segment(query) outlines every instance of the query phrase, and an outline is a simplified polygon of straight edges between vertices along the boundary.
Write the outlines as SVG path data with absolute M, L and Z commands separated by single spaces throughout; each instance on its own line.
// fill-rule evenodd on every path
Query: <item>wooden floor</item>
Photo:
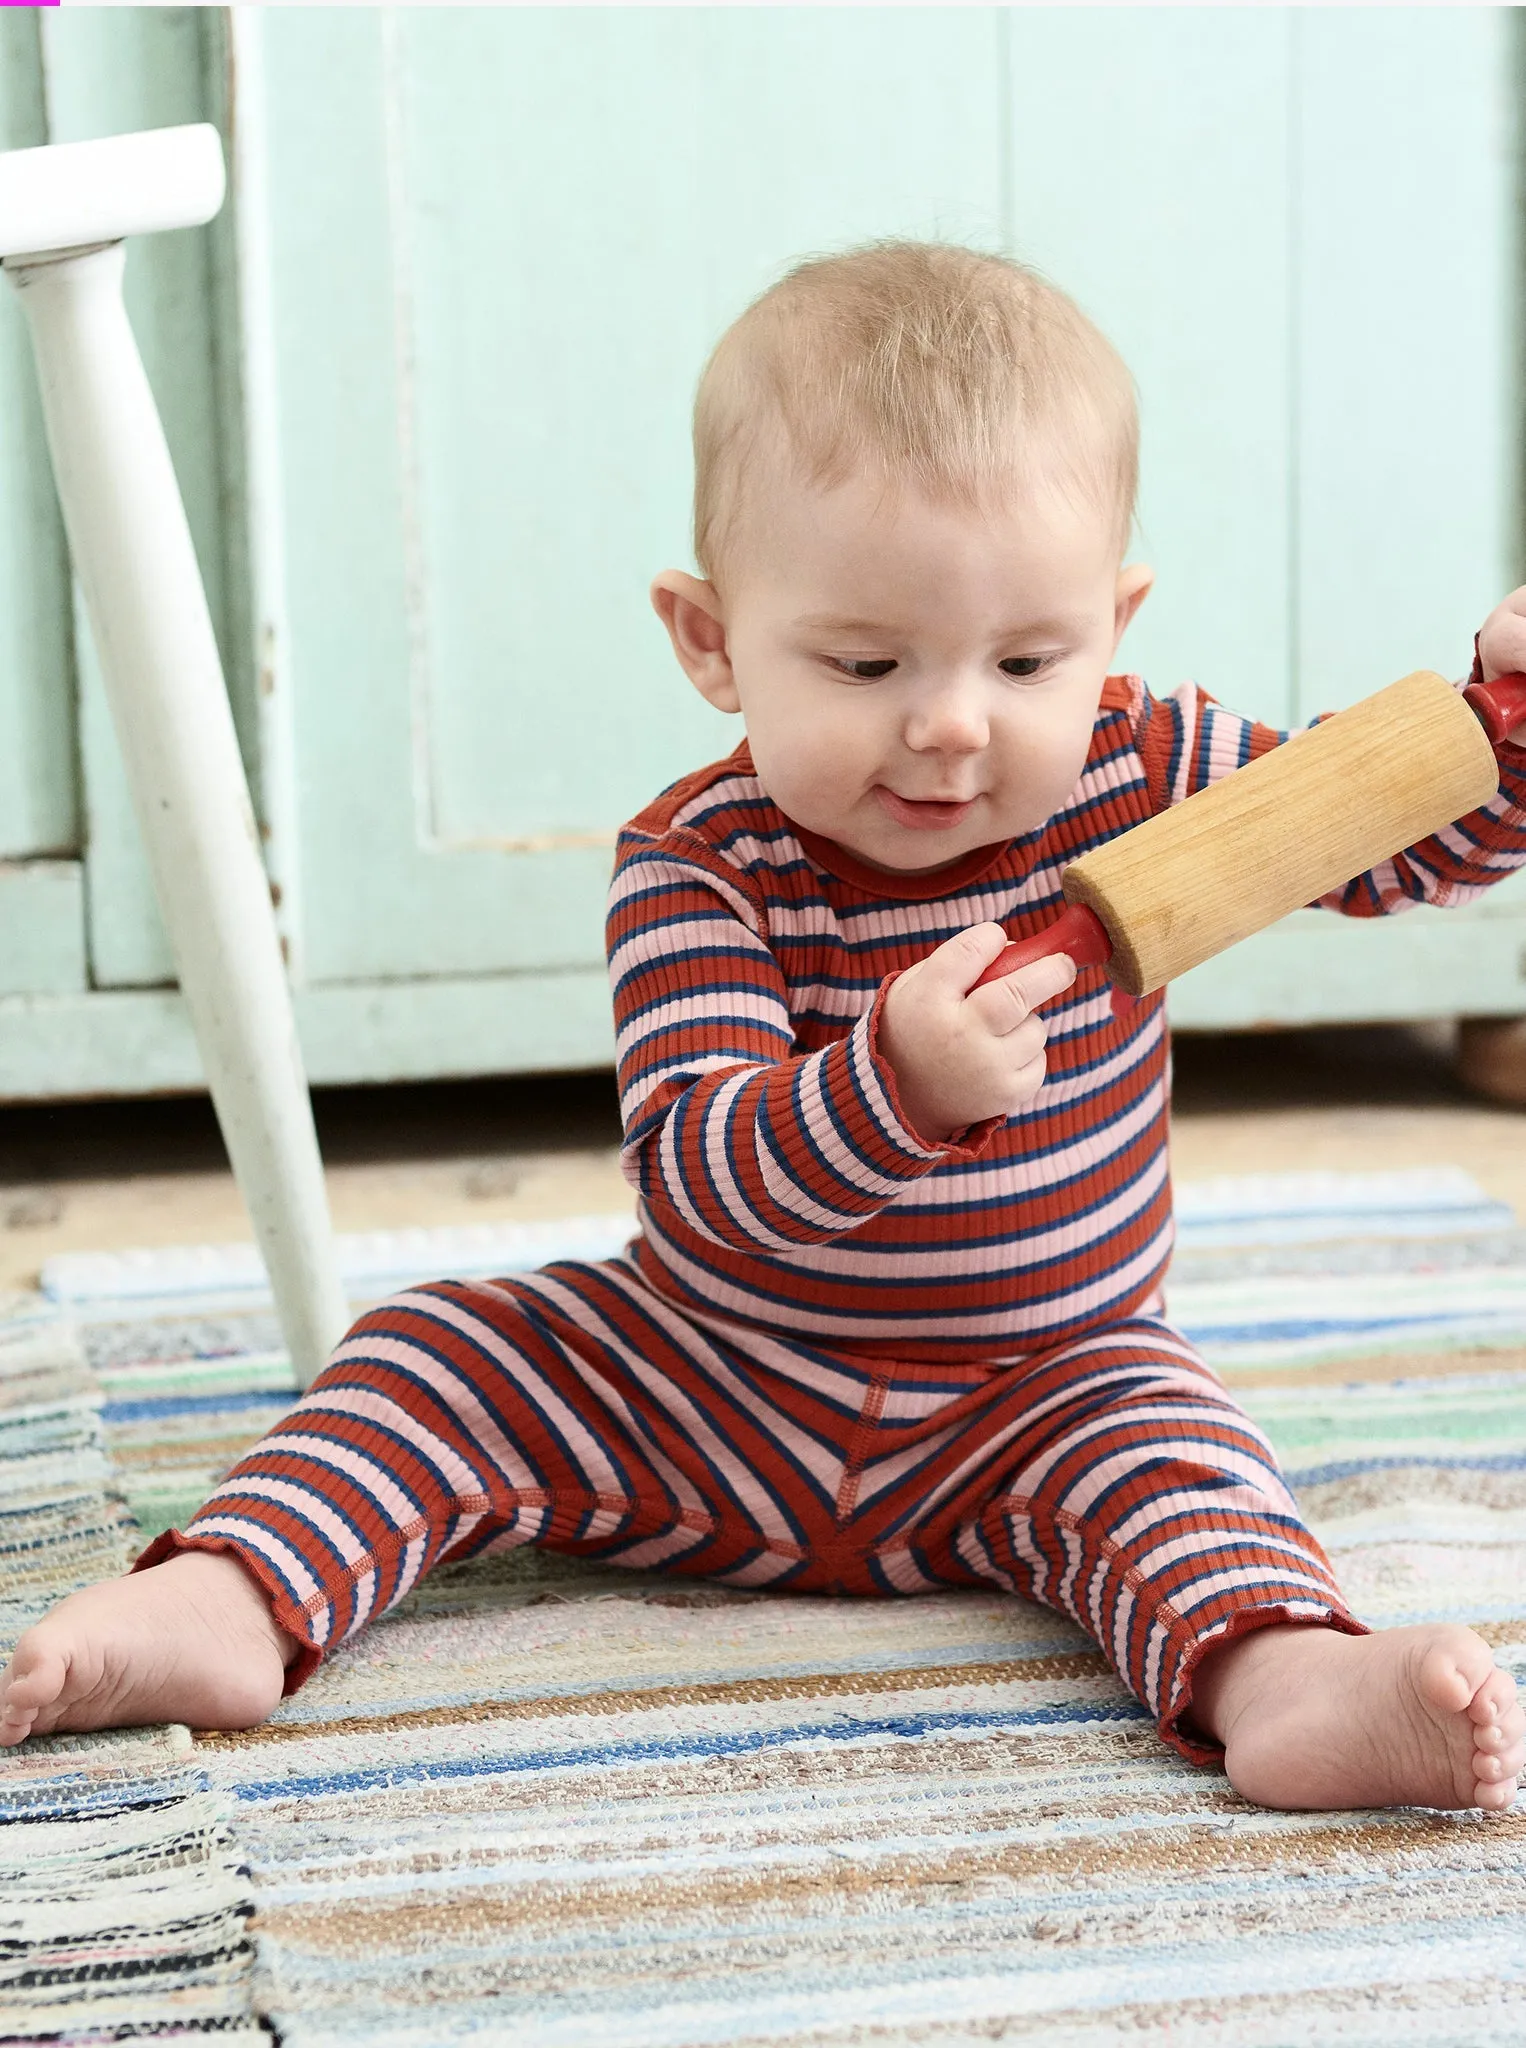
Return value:
M 1526 1114 L 1468 1097 L 1453 1077 L 1446 1030 L 1387 1027 L 1179 1038 L 1173 1159 L 1179 1179 L 1265 1170 L 1461 1165 L 1526 1216 Z M 321 1092 L 316 1106 L 338 1228 L 355 1230 L 554 1216 L 629 1207 L 630 1194 L 615 1164 L 619 1133 L 611 1076 L 597 1074 Z M 0 1107 L 0 1286 L 31 1286 L 44 1259 L 56 1251 L 234 1240 L 249 1235 L 206 1099 L 172 1098 L 148 1101 Z

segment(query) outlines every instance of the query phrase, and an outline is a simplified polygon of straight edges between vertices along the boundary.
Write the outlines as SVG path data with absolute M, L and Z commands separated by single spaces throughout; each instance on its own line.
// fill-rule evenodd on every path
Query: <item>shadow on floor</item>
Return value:
M 613 1074 L 598 1072 L 314 1091 L 315 1113 L 325 1159 L 335 1165 L 474 1157 L 497 1152 L 558 1152 L 619 1145 L 620 1129 Z M 106 1178 L 116 1175 L 220 1171 L 227 1161 L 210 1102 L 204 1095 L 86 1102 L 0 1105 L 0 1183 Z
M 1182 1035 L 1175 1040 L 1174 1106 L 1178 1115 L 1269 1112 L 1324 1106 L 1348 1108 L 1480 1105 L 1458 1080 L 1453 1069 L 1455 1028 L 1447 1024 L 1322 1027 L 1283 1032 Z
M 617 1146 L 621 1132 L 612 1073 L 600 1072 L 319 1090 L 314 1101 L 324 1156 L 331 1165 L 440 1160 L 497 1154 L 550 1153 Z M 1444 1027 L 1379 1026 L 1251 1034 L 1184 1035 L 1176 1043 L 1176 1105 L 1179 1115 L 1270 1111 L 1338 1103 L 1344 1107 L 1459 1104 L 1470 1100 L 1453 1075 L 1449 1034 Z M 74 1103 L 0 1105 L 0 1184 L 81 1180 L 140 1174 L 219 1171 L 227 1163 L 209 1100 L 198 1096 Z

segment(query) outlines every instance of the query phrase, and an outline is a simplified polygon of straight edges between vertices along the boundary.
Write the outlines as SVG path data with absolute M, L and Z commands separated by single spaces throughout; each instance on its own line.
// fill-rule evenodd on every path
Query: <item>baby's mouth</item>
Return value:
M 963 822 L 972 810 L 977 797 L 954 801 L 907 799 L 883 785 L 875 785 L 874 793 L 893 821 L 916 830 L 946 830 Z

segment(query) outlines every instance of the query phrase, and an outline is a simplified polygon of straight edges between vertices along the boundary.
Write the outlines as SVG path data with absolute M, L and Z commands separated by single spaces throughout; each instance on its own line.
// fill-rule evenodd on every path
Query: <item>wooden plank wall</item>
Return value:
M 942 234 L 1017 251 L 1071 288 L 1121 344 L 1142 389 L 1145 469 L 1138 547 L 1160 579 L 1124 650 L 1161 690 L 1191 674 L 1238 708 L 1293 723 L 1423 664 L 1458 673 L 1483 612 L 1524 572 L 1519 521 L 1519 23 L 1516 9 L 585 8 L 241 10 L 121 8 L 0 12 L 0 147 L 241 112 L 244 190 L 209 231 L 147 239 L 129 255 L 129 301 L 181 478 L 302 977 L 302 1032 L 315 1076 L 335 1080 L 598 1064 L 610 1053 L 599 926 L 612 829 L 662 783 L 736 738 L 687 691 L 645 606 L 650 573 L 686 555 L 688 398 L 705 350 L 724 322 L 792 256 L 881 233 Z M 84 631 L 76 628 L 17 306 L 0 297 L 0 1097 L 186 1087 L 197 1078 Z M 1526 1010 L 1526 894 L 1514 883 L 1479 912 L 1358 929 L 1304 912 L 1180 984 L 1172 1008 L 1183 1027 Z M 242 283 L 235 264 L 239 203 L 252 208 Z M 255 573 L 246 450 L 259 458 Z M 239 374 L 249 346 L 264 367 L 254 392 Z M 290 735 L 261 761 L 260 732 Z

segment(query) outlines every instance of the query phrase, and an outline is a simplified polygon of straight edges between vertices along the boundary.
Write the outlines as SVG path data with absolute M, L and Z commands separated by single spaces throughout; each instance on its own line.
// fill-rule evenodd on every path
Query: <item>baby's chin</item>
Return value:
M 918 877 L 954 867 L 982 848 L 1003 845 L 1020 834 L 1004 831 L 999 823 L 988 820 L 981 826 L 972 821 L 970 827 L 945 833 L 929 831 L 872 832 L 855 831 L 850 821 L 836 829 L 813 827 L 821 837 L 831 840 L 864 865 L 891 876 Z

